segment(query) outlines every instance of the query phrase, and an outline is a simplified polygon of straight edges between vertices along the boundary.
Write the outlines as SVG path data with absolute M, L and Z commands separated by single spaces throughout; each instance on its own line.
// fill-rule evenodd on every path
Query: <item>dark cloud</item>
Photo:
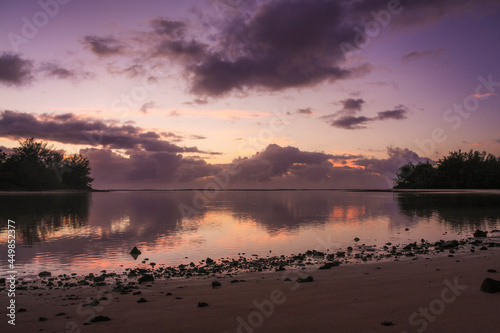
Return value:
M 356 117 L 358 116 L 343 116 L 338 119 L 332 120 L 329 122 L 331 126 L 338 127 L 336 128 L 351 129 L 361 129 L 366 128 L 365 124 L 369 122 L 375 120 L 372 118 L 370 118 L 362 116 Z
M 302 151 L 295 147 L 283 147 L 272 144 L 262 151 L 250 157 L 238 158 L 227 164 L 210 164 L 197 157 L 184 157 L 177 153 L 162 152 L 133 151 L 128 158 L 107 149 L 87 148 L 79 152 L 88 157 L 91 163 L 94 182 L 97 188 L 167 188 L 202 188 L 209 183 L 224 183 L 225 188 L 385 188 L 391 187 L 393 178 L 399 167 L 409 162 L 417 163 L 431 161 L 419 156 L 410 150 L 390 147 L 387 151 L 388 157 L 383 159 L 365 158 L 360 155 L 335 155 L 318 152 Z
M 82 118 L 70 113 L 58 115 L 52 114 L 45 114 L 39 115 L 5 110 L 0 113 L 0 132 L 4 138 L 17 139 L 29 137 L 34 137 L 39 139 L 55 141 L 68 144 L 78 144 L 96 146 L 112 149 L 144 150 L 151 152 L 167 152 L 171 153 L 192 152 L 205 153 L 194 147 L 181 147 L 161 139 L 158 134 L 126 123 L 122 125 L 116 121 L 105 121 L 88 117 Z
M 120 53 L 124 52 L 125 47 L 123 43 L 115 38 L 110 36 L 104 37 L 88 35 L 83 38 L 83 44 L 90 48 L 91 51 L 98 55 L 104 56 L 120 54 Z
M 341 102 L 343 106 L 343 111 L 361 111 L 362 107 L 365 102 L 363 99 L 356 99 L 350 98 L 342 101 Z
M 356 116 L 355 114 L 359 113 L 362 109 L 362 105 L 366 102 L 362 99 L 347 99 L 341 102 L 344 108 L 333 114 L 320 117 L 334 127 L 351 130 L 356 129 L 364 129 L 369 122 L 391 120 L 389 119 L 398 120 L 407 119 L 408 113 L 408 108 L 403 105 L 396 106 L 394 110 L 390 110 L 378 112 L 376 117 Z
M 32 74 L 33 64 L 32 60 L 23 59 L 20 55 L 3 52 L 0 56 L 0 82 L 8 86 L 15 85 L 19 86 L 30 82 L 33 78 Z
M 415 60 L 420 59 L 426 57 L 433 57 L 437 56 L 443 52 L 445 50 L 441 49 L 437 49 L 433 50 L 419 51 L 414 51 L 407 54 L 402 57 L 403 60 Z
M 303 109 L 299 109 L 298 108 L 297 113 L 302 114 L 309 115 L 313 114 L 312 108 L 301 108 Z
M 156 33 L 160 35 L 167 35 L 171 37 L 177 37 L 181 36 L 184 32 L 187 25 L 182 21 L 172 20 L 164 18 L 157 18 L 150 21 L 150 23 Z
M 281 177 L 289 174 L 295 165 L 314 165 L 318 166 L 324 164 L 331 165 L 330 160 L 338 161 L 358 158 L 361 156 L 351 155 L 334 155 L 317 152 L 300 151 L 298 148 L 289 146 L 285 148 L 275 144 L 270 144 L 265 150 L 256 154 L 250 158 L 242 158 L 236 159 L 232 162 L 237 168 L 243 171 L 235 178 L 240 181 L 258 181 L 263 182 L 271 180 L 274 177 Z
M 400 167 L 410 162 L 417 165 L 419 162 L 426 163 L 434 163 L 433 161 L 427 158 L 421 157 L 416 153 L 408 149 L 404 149 L 391 147 L 387 147 L 388 159 L 377 159 L 373 158 L 369 159 L 359 159 L 353 162 L 356 165 L 365 167 L 365 171 L 384 175 L 391 179 L 395 178 L 397 172 Z
M 393 110 L 378 112 L 378 116 L 374 119 L 379 120 L 384 120 L 389 119 L 402 120 L 407 118 L 408 109 L 407 108 L 403 106 L 402 108 Z

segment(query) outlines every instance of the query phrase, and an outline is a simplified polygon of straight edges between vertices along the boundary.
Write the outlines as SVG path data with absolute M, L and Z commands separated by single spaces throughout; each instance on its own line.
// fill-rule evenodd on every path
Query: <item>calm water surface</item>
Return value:
M 185 212 L 186 207 L 192 207 L 196 192 L 125 192 L 115 192 L 48 194 L 0 194 L 0 274 L 4 275 L 7 270 L 7 218 L 16 221 L 16 265 L 19 272 L 30 275 L 46 269 L 54 273 L 86 273 L 104 270 L 121 272 L 124 267 L 138 266 L 145 257 L 158 264 L 175 265 L 199 261 L 206 258 L 238 257 L 240 253 L 248 257 L 254 254 L 261 256 L 296 254 L 311 249 L 335 251 L 354 244 L 353 238 L 360 237 L 359 244 L 382 246 L 385 242 L 400 243 L 418 241 L 422 238 L 433 241 L 468 237 L 477 228 L 489 230 L 500 229 L 500 195 L 492 193 L 418 193 L 318 191 L 249 191 L 213 192 L 204 209 Z M 135 245 L 143 252 L 136 261 L 128 254 Z

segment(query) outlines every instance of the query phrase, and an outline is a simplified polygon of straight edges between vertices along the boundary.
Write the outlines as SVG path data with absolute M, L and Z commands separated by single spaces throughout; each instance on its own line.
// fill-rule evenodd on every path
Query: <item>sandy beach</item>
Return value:
M 17 291 L 15 327 L 7 324 L 5 304 L 2 308 L 2 332 L 248 332 L 498 332 L 500 323 L 497 312 L 500 293 L 491 294 L 480 291 L 481 282 L 487 277 L 499 280 L 500 275 L 490 270 L 500 271 L 500 247 L 491 247 L 486 250 L 449 256 L 423 255 L 396 261 L 345 264 L 329 269 L 320 270 L 314 265 L 300 269 L 290 268 L 281 271 L 242 273 L 188 278 L 158 279 L 152 282 L 136 283 L 128 293 L 120 293 L 109 284 L 95 287 L 79 286 L 70 288 L 23 290 Z M 314 277 L 312 282 L 297 283 L 297 278 Z M 100 316 L 108 317 L 109 321 L 87 322 Z M 220 286 L 212 286 L 213 281 L 220 282 Z M 1 299 L 7 299 L 5 289 Z M 19 312 L 20 307 L 27 311 Z

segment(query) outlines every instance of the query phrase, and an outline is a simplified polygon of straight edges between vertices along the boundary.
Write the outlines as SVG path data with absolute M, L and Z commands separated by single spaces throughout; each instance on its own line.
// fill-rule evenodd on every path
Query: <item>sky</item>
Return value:
M 172 1 L 50 0 L 30 1 L 0 0 L 0 148 L 8 153 L 23 138 L 33 137 L 69 154 L 80 153 L 90 160 L 95 189 L 269 188 L 390 189 L 398 168 L 405 164 L 438 160 L 451 151 L 475 149 L 500 156 L 500 0 L 268 0 L 196 0 Z

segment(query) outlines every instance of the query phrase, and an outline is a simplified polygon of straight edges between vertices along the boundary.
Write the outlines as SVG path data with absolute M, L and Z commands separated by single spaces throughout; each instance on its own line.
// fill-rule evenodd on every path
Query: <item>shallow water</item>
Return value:
M 123 267 L 137 266 L 145 257 L 158 264 L 175 265 L 199 261 L 208 257 L 215 258 L 257 255 L 261 256 L 298 254 L 310 249 L 335 251 L 354 244 L 354 237 L 360 238 L 358 244 L 383 246 L 387 241 L 394 244 L 418 241 L 423 238 L 432 241 L 469 237 L 478 228 L 487 230 L 500 229 L 500 195 L 496 193 L 410 193 L 323 191 L 244 191 L 210 192 L 182 191 L 123 192 L 20 194 L 0 194 L 0 274 L 4 275 L 7 270 L 7 218 L 16 222 L 16 269 L 21 274 L 34 274 L 45 269 L 54 273 L 88 273 L 102 270 L 122 272 Z M 142 253 L 135 261 L 129 253 L 135 245 Z

